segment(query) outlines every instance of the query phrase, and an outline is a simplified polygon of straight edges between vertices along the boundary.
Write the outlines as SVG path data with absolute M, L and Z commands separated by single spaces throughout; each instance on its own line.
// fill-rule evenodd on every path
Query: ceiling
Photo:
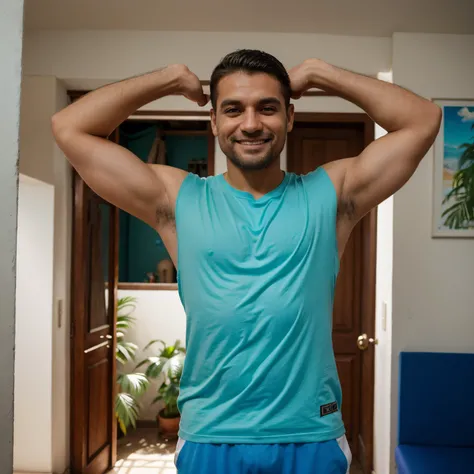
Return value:
M 311 33 L 389 37 L 395 32 L 409 32 L 467 34 L 474 34 L 474 0 L 333 0 L 325 2 L 321 0 L 149 0 L 25 0 L 25 29 L 111 29 L 197 31 L 209 31 Z

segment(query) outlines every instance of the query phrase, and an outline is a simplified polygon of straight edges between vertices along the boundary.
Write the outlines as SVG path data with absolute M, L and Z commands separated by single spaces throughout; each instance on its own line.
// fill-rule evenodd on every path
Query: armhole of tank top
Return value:
M 190 172 L 184 179 L 180 187 L 176 198 L 175 209 L 176 237 L 177 241 L 177 247 L 178 263 L 176 271 L 177 277 L 178 294 L 183 305 L 184 305 L 181 288 L 180 273 L 180 246 L 179 237 L 180 233 L 178 230 L 178 216 L 180 213 L 180 204 L 183 198 L 183 194 L 185 193 L 190 181 L 195 179 L 196 175 Z
M 335 266 L 334 272 L 336 280 L 339 273 L 340 267 L 340 262 L 338 245 L 337 234 L 337 216 L 338 200 L 336 188 L 332 180 L 326 170 L 321 166 L 316 170 L 321 170 L 325 177 L 328 182 L 333 194 L 334 208 L 335 208 L 334 213 L 334 223 L 333 227 L 334 237 Z
M 180 203 L 182 199 L 182 197 L 185 192 L 187 187 L 189 187 L 189 183 L 190 181 L 195 179 L 196 175 L 193 173 L 189 172 L 182 182 L 177 194 L 175 208 L 175 218 L 176 220 L 179 213 L 179 211 Z

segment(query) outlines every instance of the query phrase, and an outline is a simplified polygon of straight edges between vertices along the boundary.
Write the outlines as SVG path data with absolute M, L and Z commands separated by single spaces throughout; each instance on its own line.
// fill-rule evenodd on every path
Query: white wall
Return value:
M 161 339 L 171 346 L 178 338 L 185 347 L 185 337 L 186 317 L 177 291 L 119 290 L 118 297 L 132 296 L 137 299 L 137 305 L 133 315 L 137 320 L 135 326 L 127 332 L 127 340 L 138 345 L 136 360 L 138 362 L 149 356 L 154 355 L 161 345 L 157 344 L 145 352 L 143 348 L 152 340 Z M 155 420 L 159 406 L 150 404 L 155 397 L 157 386 L 155 382 L 140 400 L 141 409 L 140 420 Z M 136 364 L 129 364 L 123 369 L 127 372 L 135 372 L 134 368 Z M 138 371 L 144 371 L 146 367 L 141 367 Z
M 398 357 L 401 350 L 421 350 L 467 352 L 474 352 L 474 294 L 472 287 L 474 272 L 474 239 L 431 239 L 431 230 L 433 174 L 434 151 L 430 150 L 412 179 L 394 198 L 393 221 L 393 291 L 392 366 L 391 453 L 395 446 L 397 425 Z M 393 52 L 394 82 L 430 98 L 461 99 L 474 99 L 474 36 L 407 34 L 396 33 L 394 37 Z
M 23 0 L 3 0 L 1 5 L 0 26 L 1 35 L 0 46 L 0 83 L 2 111 L 0 122 L 0 146 L 1 150 L 0 169 L 0 219 L 1 225 L 0 240 L 0 372 L 2 379 L 0 386 L 0 473 L 12 473 L 13 459 L 14 352 L 15 324 L 15 276 L 17 208 L 17 190 L 18 172 L 17 167 L 19 139 L 20 91 L 22 56 L 23 17 Z
M 54 187 L 20 174 L 18 212 L 16 314 L 16 337 L 14 431 L 14 469 L 20 471 L 52 472 L 51 422 L 52 406 L 52 334 L 53 258 L 54 216 Z
M 22 95 L 20 133 L 20 171 L 25 175 L 53 185 L 55 189 L 54 202 L 54 251 L 52 256 L 53 272 L 53 288 L 49 315 L 51 336 L 49 342 L 52 355 L 52 410 L 49 414 L 49 422 L 44 427 L 42 436 L 49 438 L 50 448 L 47 455 L 52 459 L 52 471 L 62 473 L 69 466 L 69 378 L 70 276 L 71 218 L 72 196 L 70 167 L 52 137 L 50 121 L 52 115 L 67 104 L 66 88 L 54 76 L 24 76 L 22 83 Z M 29 460 L 33 466 L 36 459 L 32 454 Z M 63 313 L 58 314 L 60 305 Z M 34 416 L 29 422 L 34 422 Z M 37 458 L 38 464 L 42 458 Z

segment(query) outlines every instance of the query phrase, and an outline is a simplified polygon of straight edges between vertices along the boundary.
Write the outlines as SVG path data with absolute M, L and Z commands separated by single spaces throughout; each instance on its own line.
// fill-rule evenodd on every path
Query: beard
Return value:
M 227 157 L 235 166 L 245 171 L 256 171 L 266 169 L 278 159 L 279 159 L 279 154 L 275 153 L 271 148 L 266 154 L 250 159 L 244 159 L 237 153 L 229 153 Z
M 225 142 L 220 142 L 221 148 L 228 159 L 238 168 L 245 171 L 256 171 L 263 170 L 269 167 L 277 160 L 279 160 L 281 151 L 279 153 L 275 148 L 275 143 L 272 143 L 268 150 L 261 154 L 256 154 L 254 155 L 250 154 L 246 156 L 241 154 L 235 147 L 238 142 L 237 138 L 231 137 L 230 142 L 234 145 L 233 147 L 227 147 Z M 269 139 L 273 140 L 274 137 L 268 135 L 260 138 L 264 139 Z

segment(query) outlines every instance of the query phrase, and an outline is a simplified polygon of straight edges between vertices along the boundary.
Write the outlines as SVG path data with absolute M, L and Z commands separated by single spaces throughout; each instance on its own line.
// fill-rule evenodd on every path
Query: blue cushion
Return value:
M 474 472 L 474 447 L 470 448 L 457 448 L 445 447 L 423 446 L 414 446 L 402 445 L 396 448 L 396 462 L 398 470 L 398 474 L 468 474 Z
M 399 403 L 399 444 L 474 447 L 474 354 L 403 352 L 400 354 Z M 474 472 L 474 464 L 471 472 Z

